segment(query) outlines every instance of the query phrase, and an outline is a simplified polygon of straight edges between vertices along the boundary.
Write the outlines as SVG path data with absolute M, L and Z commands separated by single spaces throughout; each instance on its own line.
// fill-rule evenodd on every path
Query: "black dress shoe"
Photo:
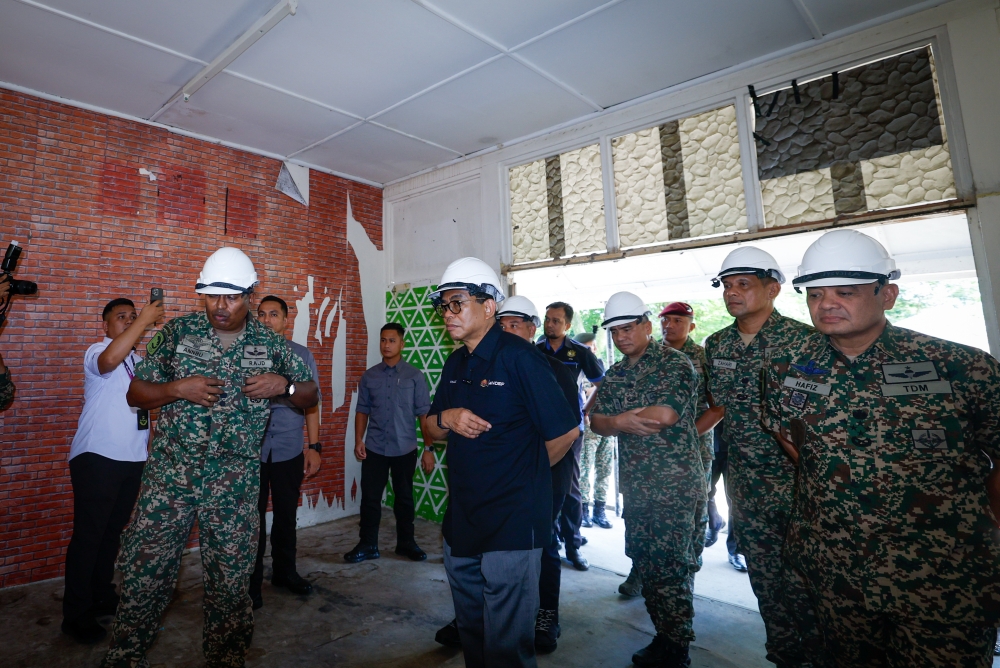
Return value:
M 88 617 L 82 619 L 71 621 L 64 619 L 61 625 L 61 630 L 79 643 L 89 645 L 99 642 L 105 638 L 107 634 L 106 630 L 92 618 Z
M 261 595 L 259 593 L 255 595 L 251 594 L 252 606 L 252 610 L 257 610 L 263 607 L 264 603 Z
M 424 561 L 427 557 L 426 553 L 415 543 L 411 543 L 411 544 L 397 545 L 395 552 L 398 555 L 406 557 L 414 561 Z
M 585 571 L 589 570 L 589 562 L 576 550 L 567 549 L 566 559 L 573 565 L 573 567 L 580 571 Z
M 298 595 L 307 595 L 313 592 L 313 586 L 296 572 L 293 572 L 289 574 L 280 576 L 276 574 L 272 576 L 271 585 L 277 587 L 283 587 L 287 589 L 291 592 Z
M 719 533 L 726 525 L 726 521 L 722 521 L 721 524 L 711 524 L 707 527 L 704 545 L 706 548 L 710 547 L 716 543 L 718 539 Z
M 450 623 L 438 630 L 435 636 L 435 641 L 447 647 L 460 648 L 462 647 L 461 641 L 457 625 L 457 619 L 453 619 Z
M 358 563 L 362 561 L 381 558 L 377 546 L 370 545 L 359 543 L 354 550 L 344 555 L 345 562 L 354 563 Z

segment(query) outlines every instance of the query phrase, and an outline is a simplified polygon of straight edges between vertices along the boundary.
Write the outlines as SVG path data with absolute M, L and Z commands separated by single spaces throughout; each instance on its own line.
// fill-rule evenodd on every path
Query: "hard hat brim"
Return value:
M 505 317 L 520 317 L 524 320 L 533 324 L 537 329 L 541 324 L 539 317 L 530 315 L 519 311 L 498 312 L 495 317 L 498 319 Z
M 793 279 L 793 286 L 797 288 L 846 286 L 853 285 L 864 285 L 877 282 L 884 283 L 890 280 L 898 279 L 901 274 L 900 270 L 893 270 L 889 275 L 871 272 L 857 271 L 832 271 L 820 272 L 804 275 Z
M 630 322 L 635 322 L 651 315 L 651 312 L 648 311 L 638 315 L 622 315 L 613 317 L 602 322 L 601 326 L 606 329 L 620 324 L 624 324 Z
M 199 294 L 225 295 L 238 294 L 244 294 L 249 292 L 250 288 L 243 288 L 230 284 L 223 284 L 215 283 L 207 285 L 200 283 L 196 285 L 195 292 Z

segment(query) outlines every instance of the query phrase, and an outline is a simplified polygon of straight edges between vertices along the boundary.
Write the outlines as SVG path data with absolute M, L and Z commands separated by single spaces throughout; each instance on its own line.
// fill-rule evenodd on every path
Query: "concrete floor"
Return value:
M 341 558 L 357 541 L 357 517 L 299 530 L 299 572 L 313 582 L 317 592 L 307 598 L 264 586 L 265 606 L 257 613 L 255 634 L 247 665 L 251 667 L 463 667 L 461 651 L 441 647 L 433 641 L 435 631 L 453 617 L 452 602 L 443 567 L 439 525 L 417 520 L 417 540 L 430 556 L 426 562 L 414 563 L 394 555 L 394 524 L 390 510 L 383 511 L 383 558 L 350 566 Z M 649 643 L 654 631 L 641 599 L 626 599 L 617 594 L 620 575 L 597 567 L 582 573 L 564 566 L 563 589 L 560 615 L 563 631 L 557 652 L 538 658 L 541 668 L 569 666 L 629 667 L 632 652 Z M 27 667 L 98 666 L 105 646 L 81 647 L 60 633 L 62 580 L 58 579 L 0 590 L 0 626 L 5 632 L 3 666 Z M 696 600 L 696 640 L 691 651 L 694 667 L 761 668 L 772 665 L 764 660 L 764 628 L 758 612 L 699 596 Z M 201 648 L 202 585 L 199 552 L 184 556 L 176 597 L 165 614 L 162 631 L 148 658 L 154 668 L 204 666 Z

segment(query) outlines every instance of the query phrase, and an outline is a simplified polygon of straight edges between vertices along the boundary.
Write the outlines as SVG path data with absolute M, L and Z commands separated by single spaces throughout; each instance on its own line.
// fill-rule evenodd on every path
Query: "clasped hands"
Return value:
M 225 382 L 221 379 L 196 375 L 180 380 L 177 385 L 177 391 L 181 398 L 196 404 L 209 408 L 215 405 L 224 393 Z M 248 398 L 256 400 L 273 398 L 284 394 L 287 382 L 283 376 L 273 373 L 265 373 L 248 378 L 241 390 Z

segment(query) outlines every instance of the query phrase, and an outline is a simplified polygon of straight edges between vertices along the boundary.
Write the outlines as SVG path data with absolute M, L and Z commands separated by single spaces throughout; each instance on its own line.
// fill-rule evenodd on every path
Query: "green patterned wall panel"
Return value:
M 403 352 L 403 360 L 425 372 L 433 399 L 446 358 L 455 349 L 455 343 L 448 334 L 441 319 L 434 311 L 426 297 L 433 287 L 418 287 L 386 292 L 386 322 L 399 322 L 406 330 L 406 346 Z M 435 469 L 429 477 L 425 475 L 419 463 L 414 478 L 414 497 L 416 516 L 441 523 L 446 508 L 448 495 L 448 474 L 443 442 L 437 444 Z M 390 483 L 387 487 L 385 504 L 392 508 L 394 496 Z M 418 439 L 422 445 L 422 437 L 418 423 Z

